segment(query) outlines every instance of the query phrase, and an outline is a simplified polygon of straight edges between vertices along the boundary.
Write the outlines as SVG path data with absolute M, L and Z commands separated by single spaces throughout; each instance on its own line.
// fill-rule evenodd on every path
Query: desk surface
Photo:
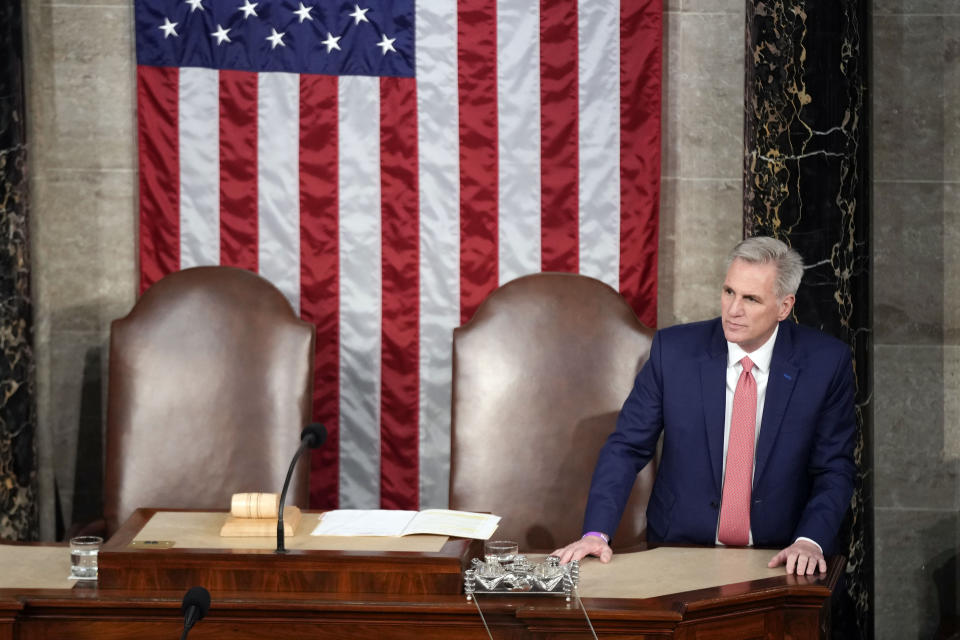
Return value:
M 843 557 L 830 558 L 827 574 L 801 578 L 765 567 L 772 550 L 677 547 L 660 547 L 649 551 L 616 555 L 608 566 L 591 559 L 581 567 L 581 601 L 599 635 L 605 638 L 692 639 L 796 638 L 811 639 L 825 637 L 829 626 L 829 596 L 845 566 Z M 190 634 L 190 638 L 252 638 L 319 637 L 385 640 L 389 638 L 488 638 L 477 608 L 478 604 L 495 638 L 565 638 L 590 637 L 581 607 L 557 597 L 481 595 L 476 605 L 455 594 L 315 593 L 212 589 L 213 604 L 207 617 Z M 83 582 L 72 588 L 65 580 L 69 565 L 69 549 L 44 545 L 0 545 L 0 562 L 5 569 L 16 566 L 16 571 L 0 571 L 0 640 L 58 637 L 151 639 L 176 637 L 182 624 L 180 602 L 189 584 L 175 590 L 107 589 Z M 267 562 L 274 556 L 258 552 Z M 320 551 L 326 558 L 338 552 Z M 396 557 L 396 552 L 384 552 L 384 557 Z
M 70 551 L 67 545 L 46 545 L 0 544 L 0 565 L 3 569 L 0 573 L 0 589 L 71 589 L 75 582 L 69 579 L 70 567 Z
M 605 565 L 592 558 L 586 559 L 581 566 L 579 594 L 584 598 L 606 598 L 635 599 L 648 598 L 755 580 L 776 578 L 783 573 L 783 568 L 771 569 L 765 567 L 772 553 L 766 550 L 752 549 L 729 549 L 661 547 L 646 551 L 616 554 L 610 564 Z M 35 589 L 71 589 L 75 583 L 68 578 L 70 558 L 67 546 L 44 546 L 0 544 L 0 589 L 26 590 Z M 331 549 L 325 544 L 319 548 Z

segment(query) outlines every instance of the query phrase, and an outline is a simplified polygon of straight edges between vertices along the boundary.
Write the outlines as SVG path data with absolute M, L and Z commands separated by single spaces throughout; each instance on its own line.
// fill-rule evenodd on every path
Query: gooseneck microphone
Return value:
M 312 449 L 317 448 L 323 444 L 327 435 L 325 427 L 319 423 L 311 423 L 304 428 L 301 433 L 301 442 L 290 464 L 279 500 L 277 534 L 277 553 L 286 553 L 284 542 L 284 531 L 283 514 L 286 496 L 293 472 L 298 459 L 306 448 Z
M 185 640 L 189 631 L 194 625 L 197 622 L 205 617 L 211 605 L 211 598 L 209 592 L 203 586 L 196 586 L 189 589 L 184 596 L 181 609 L 184 616 L 184 628 L 181 636 L 181 640 Z

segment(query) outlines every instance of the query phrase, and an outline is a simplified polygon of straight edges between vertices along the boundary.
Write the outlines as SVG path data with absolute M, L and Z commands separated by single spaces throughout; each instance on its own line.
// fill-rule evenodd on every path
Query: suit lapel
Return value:
M 700 374 L 701 391 L 703 399 L 704 422 L 713 474 L 718 493 L 722 490 L 723 446 L 725 407 L 725 396 L 727 356 L 726 343 L 719 323 L 717 323 L 710 347 L 710 352 L 705 360 L 701 363 Z
M 755 458 L 754 490 L 762 477 L 781 426 L 788 403 L 794 389 L 800 370 L 795 360 L 792 341 L 793 327 L 790 322 L 781 322 L 772 357 L 765 398 L 762 420 Z

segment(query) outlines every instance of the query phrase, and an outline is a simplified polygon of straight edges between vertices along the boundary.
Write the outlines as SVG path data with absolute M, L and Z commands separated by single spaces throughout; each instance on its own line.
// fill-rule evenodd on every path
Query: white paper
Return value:
M 406 528 L 405 534 L 426 533 L 440 533 L 453 537 L 484 539 L 489 539 L 496 529 L 501 518 L 497 516 L 470 512 L 438 509 L 420 511 Z
M 317 536 L 401 536 L 408 523 L 417 515 L 417 511 L 391 510 L 354 510 L 348 509 L 329 511 L 323 514 L 319 523 L 311 534 Z
M 420 512 L 396 510 L 334 510 L 323 514 L 318 525 L 311 534 L 315 536 L 400 536 L 412 534 L 429 534 L 478 539 L 488 539 L 496 529 L 500 520 L 499 516 L 460 511 L 434 509 Z

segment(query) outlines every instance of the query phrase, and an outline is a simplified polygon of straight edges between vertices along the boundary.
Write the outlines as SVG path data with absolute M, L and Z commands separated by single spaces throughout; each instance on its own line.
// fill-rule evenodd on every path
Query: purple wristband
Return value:
M 609 543 L 609 537 L 605 534 L 601 532 L 597 531 L 592 531 L 585 533 L 582 537 L 592 536 L 601 538 L 605 543 Z

